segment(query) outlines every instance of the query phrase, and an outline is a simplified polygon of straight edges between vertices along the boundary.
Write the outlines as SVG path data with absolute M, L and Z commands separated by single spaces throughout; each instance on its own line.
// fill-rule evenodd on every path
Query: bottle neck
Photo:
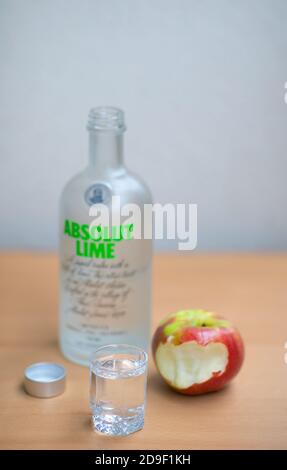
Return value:
M 123 134 L 121 133 L 90 131 L 89 134 L 89 165 L 90 169 L 95 170 L 98 175 L 114 170 L 121 169 L 123 166 Z

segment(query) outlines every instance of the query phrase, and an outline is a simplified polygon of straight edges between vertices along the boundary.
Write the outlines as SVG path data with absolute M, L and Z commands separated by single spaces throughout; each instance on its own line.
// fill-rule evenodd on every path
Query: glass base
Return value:
M 125 436 L 138 431 L 142 429 L 144 425 L 144 419 L 143 412 L 137 415 L 132 417 L 121 417 L 117 415 L 108 415 L 104 417 L 101 415 L 93 415 L 91 420 L 94 430 L 102 434 L 113 436 Z

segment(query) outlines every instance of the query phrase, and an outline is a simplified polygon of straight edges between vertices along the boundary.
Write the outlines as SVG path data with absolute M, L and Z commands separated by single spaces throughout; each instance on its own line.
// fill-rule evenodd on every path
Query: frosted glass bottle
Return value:
M 92 204 L 105 204 L 111 212 L 112 196 L 120 196 L 121 206 L 128 203 L 137 204 L 142 210 L 144 204 L 151 204 L 151 195 L 145 184 L 123 165 L 123 134 L 125 130 L 124 115 L 120 109 L 109 107 L 101 107 L 90 110 L 87 128 L 89 132 L 89 163 L 86 169 L 72 178 L 66 185 L 61 196 L 60 214 L 60 347 L 65 357 L 79 364 L 87 365 L 91 353 L 101 346 L 114 343 L 123 343 L 138 346 L 148 351 L 149 346 L 151 301 L 151 277 L 152 241 L 148 239 L 122 239 L 111 244 L 101 231 L 103 227 L 99 228 L 99 241 L 89 239 L 89 227 L 94 218 L 88 213 Z

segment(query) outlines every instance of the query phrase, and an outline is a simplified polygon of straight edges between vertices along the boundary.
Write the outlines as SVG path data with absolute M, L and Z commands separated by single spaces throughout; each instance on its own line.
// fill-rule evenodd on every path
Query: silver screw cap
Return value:
M 64 367 L 58 364 L 54 363 L 46 362 L 36 363 L 29 366 L 25 369 L 24 376 L 24 386 L 27 393 L 33 396 L 41 398 L 47 398 L 56 396 L 64 392 L 65 388 L 66 376 L 66 371 Z

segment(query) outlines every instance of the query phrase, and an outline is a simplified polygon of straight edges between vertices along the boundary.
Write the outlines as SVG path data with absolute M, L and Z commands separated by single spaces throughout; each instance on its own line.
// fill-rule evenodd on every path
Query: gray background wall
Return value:
M 287 131 L 287 106 L 284 101 L 284 86 L 287 76 L 287 0 L 5 0 L 0 0 L 0 151 L 1 165 L 0 198 L 1 223 L 0 248 L 55 248 L 57 241 L 57 214 L 59 193 L 66 180 L 86 164 L 87 152 L 86 115 L 91 106 L 106 104 L 118 105 L 126 111 L 128 130 L 126 137 L 126 160 L 129 166 L 143 176 L 149 184 L 157 202 L 198 202 L 198 249 L 287 249 Z M 172 248 L 172 244 L 163 241 L 158 248 Z

